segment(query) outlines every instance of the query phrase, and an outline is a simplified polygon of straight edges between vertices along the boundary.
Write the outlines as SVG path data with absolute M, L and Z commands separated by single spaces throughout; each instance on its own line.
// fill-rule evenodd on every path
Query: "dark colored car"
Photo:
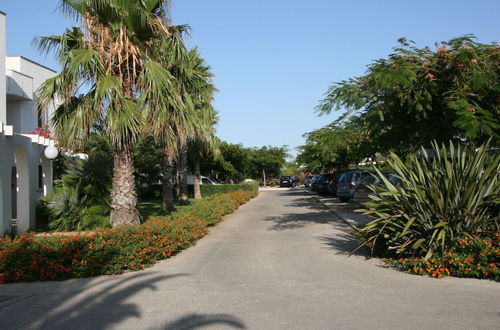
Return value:
M 328 187 L 329 194 L 333 196 L 337 196 L 338 184 L 340 177 L 343 173 L 347 171 L 348 170 L 337 170 L 337 171 L 333 173 L 333 178 L 331 179 L 329 184 Z
M 317 176 L 318 175 L 307 175 L 309 176 L 305 177 L 304 182 L 305 187 L 310 187 L 312 183 Z
M 282 176 L 280 179 L 280 187 L 294 187 L 297 185 L 298 179 L 294 176 Z
M 355 196 L 357 186 L 364 180 L 369 177 L 376 172 L 372 170 L 349 170 L 343 173 L 342 173 L 339 179 L 337 193 L 337 197 L 343 202 L 347 202 L 354 198 Z
M 316 175 L 312 178 L 311 182 L 310 187 L 312 191 L 316 191 L 317 189 L 317 181 L 320 177 L 322 175 Z
M 328 194 L 329 192 L 328 187 L 330 183 L 330 182 L 334 176 L 334 174 L 329 173 L 327 174 L 321 174 L 313 184 L 314 189 L 312 189 L 316 191 L 320 194 Z

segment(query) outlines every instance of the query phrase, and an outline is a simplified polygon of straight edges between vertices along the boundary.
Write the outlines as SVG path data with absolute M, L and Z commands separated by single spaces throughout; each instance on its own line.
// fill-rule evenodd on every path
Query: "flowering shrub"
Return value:
M 441 278 L 448 275 L 460 277 L 481 278 L 487 278 L 500 281 L 500 233 L 496 233 L 494 236 L 488 238 L 472 237 L 474 238 L 467 237 L 453 240 L 450 251 L 439 257 L 437 256 L 427 260 L 423 258 L 414 258 L 384 259 L 389 264 L 395 266 L 413 274 L 431 276 L 437 278 Z
M 223 215 L 230 213 L 239 206 L 255 196 L 256 192 L 241 191 L 217 195 L 198 201 L 170 216 L 149 218 L 145 223 L 139 226 L 123 226 L 111 229 L 102 229 L 85 235 L 71 236 L 66 235 L 37 237 L 30 233 L 14 238 L 6 237 L 0 239 L 0 283 L 4 283 L 20 281 L 59 280 L 76 277 L 84 277 L 107 274 L 119 274 L 127 270 L 139 270 L 152 265 L 155 261 L 168 258 L 173 254 L 192 245 L 207 233 L 207 227 L 220 221 Z
M 46 124 L 42 126 L 44 127 L 37 127 L 36 126 L 35 131 L 32 131 L 27 134 L 32 134 L 40 136 L 40 137 L 49 138 L 51 137 L 51 132 L 49 127 L 50 126 Z

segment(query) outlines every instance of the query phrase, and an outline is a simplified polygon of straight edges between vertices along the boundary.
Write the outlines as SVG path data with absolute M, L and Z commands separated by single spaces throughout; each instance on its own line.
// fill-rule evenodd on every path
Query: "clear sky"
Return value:
M 174 0 L 171 15 L 175 24 L 189 24 L 192 29 L 188 45 L 198 45 L 204 58 L 212 67 L 219 92 L 216 96 L 215 106 L 219 112 L 218 136 L 231 143 L 242 143 L 248 147 L 289 145 L 291 149 L 305 142 L 302 134 L 330 123 L 338 114 L 319 117 L 314 112 L 314 108 L 331 83 L 364 73 L 366 65 L 375 59 L 388 56 L 399 38 L 404 37 L 416 41 L 418 46 L 432 45 L 436 42 L 470 33 L 475 34 L 479 41 L 485 43 L 500 39 L 500 0 L 465 1 L 461 0 L 350 0 L 311 0 L 307 1 L 287 0 Z M 7 13 L 7 55 L 22 55 L 56 69 L 54 58 L 40 56 L 30 44 L 34 36 L 58 34 L 73 23 L 56 11 L 58 0 L 0 0 L 0 10 Z

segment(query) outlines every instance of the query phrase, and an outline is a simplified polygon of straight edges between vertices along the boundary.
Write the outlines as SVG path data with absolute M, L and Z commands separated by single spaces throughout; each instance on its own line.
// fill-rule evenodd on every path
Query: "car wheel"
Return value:
M 351 198 L 347 197 L 339 197 L 340 201 L 345 203 L 350 201 Z

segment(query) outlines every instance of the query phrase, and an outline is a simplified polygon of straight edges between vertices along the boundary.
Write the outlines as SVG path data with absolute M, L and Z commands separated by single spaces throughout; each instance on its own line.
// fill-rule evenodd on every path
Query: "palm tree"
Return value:
M 211 104 L 216 89 L 212 82 L 213 75 L 210 71 L 210 66 L 206 65 L 197 48 L 195 47 L 189 51 L 187 58 L 187 64 L 186 73 L 182 79 L 184 95 L 187 104 L 191 107 L 195 114 L 193 118 L 193 125 L 191 129 L 180 132 L 178 141 L 179 149 L 177 167 L 177 177 L 181 188 L 178 200 L 182 203 L 186 203 L 188 198 L 187 182 L 184 178 L 187 173 L 189 142 L 195 140 L 207 142 L 212 137 L 214 132 L 213 127 L 217 121 L 216 117 L 216 113 Z M 198 197 L 202 197 L 199 193 L 200 177 L 199 173 L 194 178 L 194 186 L 198 191 Z
M 195 135 L 189 144 L 189 152 L 193 169 L 194 185 L 194 199 L 202 199 L 200 185 L 201 179 L 200 166 L 200 162 L 203 158 L 212 157 L 214 158 L 219 156 L 219 148 L 220 140 L 215 135 L 215 131 L 214 127 L 218 120 L 216 110 L 208 103 L 198 109 L 198 119 L 199 124 L 195 128 Z
M 79 26 L 66 30 L 61 36 L 40 37 L 36 39 L 37 48 L 46 53 L 55 51 L 61 66 L 61 73 L 46 81 L 38 91 L 39 106 L 41 110 L 52 100 L 61 100 L 62 104 L 53 115 L 52 122 L 56 136 L 64 147 L 75 151 L 81 149 L 91 132 L 100 127 L 100 133 L 108 136 L 112 142 L 114 161 L 110 221 L 115 226 L 122 224 L 139 224 L 139 215 L 136 207 L 137 199 L 133 175 L 132 146 L 142 131 L 145 110 L 158 108 L 167 103 L 173 105 L 180 101 L 175 89 L 175 78 L 156 59 L 154 55 L 155 46 L 170 35 L 167 23 L 168 0 L 148 0 L 134 1 L 112 0 L 61 0 L 59 8 L 64 13 L 76 18 Z
M 202 125 L 199 108 L 212 100 L 212 95 L 215 90 L 210 80 L 212 76 L 196 48 L 188 52 L 183 41 L 183 36 L 187 30 L 186 26 L 171 27 L 171 35 L 162 44 L 157 47 L 157 57 L 176 79 L 176 90 L 182 101 L 173 104 L 167 103 L 163 106 L 147 112 L 147 122 L 151 123 L 154 136 L 164 147 L 163 170 L 163 209 L 167 211 L 172 210 L 174 206 L 173 188 L 176 182 L 178 191 L 177 195 L 181 203 L 186 203 L 188 198 L 186 174 L 188 162 L 188 143 L 193 137 L 200 134 Z

